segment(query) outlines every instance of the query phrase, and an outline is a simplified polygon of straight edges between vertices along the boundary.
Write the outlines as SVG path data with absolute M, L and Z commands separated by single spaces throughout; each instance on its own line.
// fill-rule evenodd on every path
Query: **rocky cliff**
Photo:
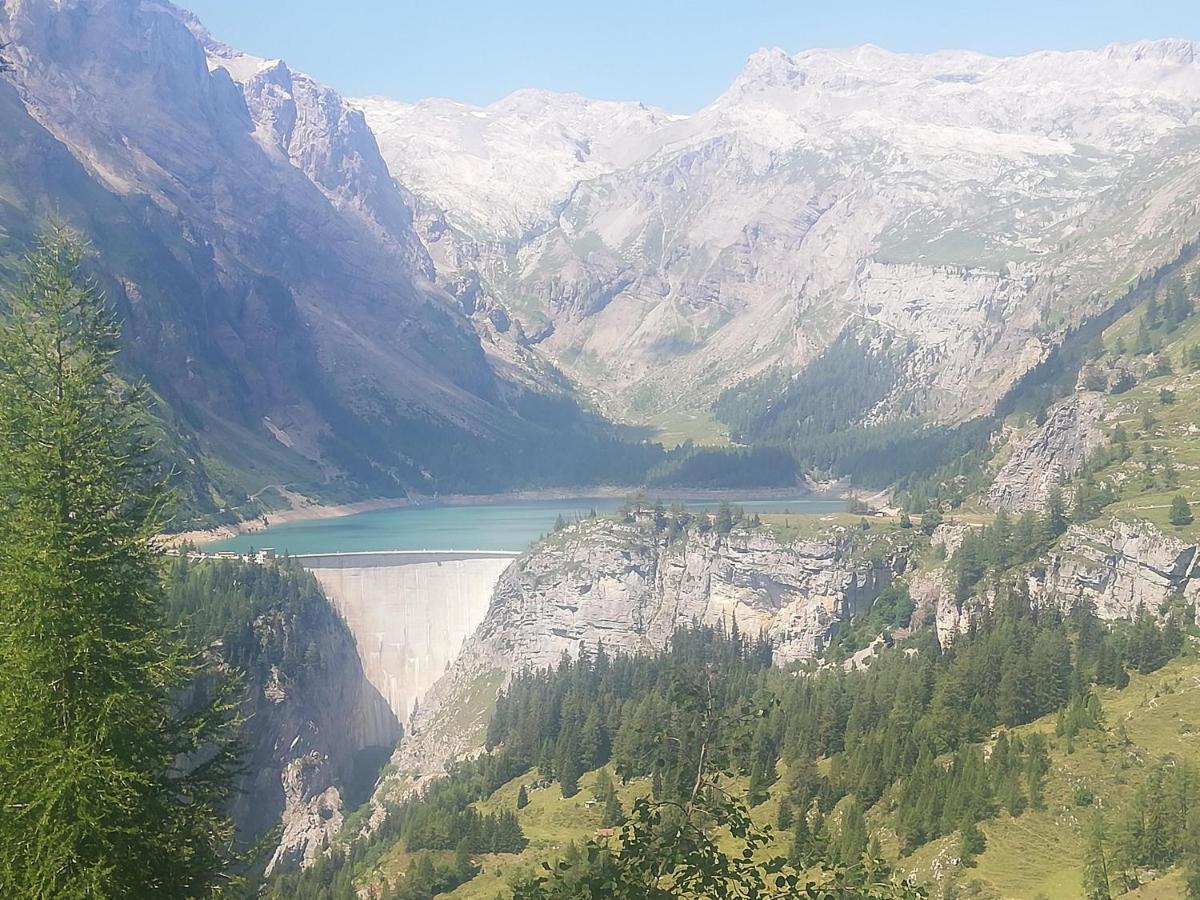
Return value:
M 368 798 L 379 768 L 401 733 L 400 725 L 384 699 L 365 676 L 351 633 L 322 596 L 311 596 L 298 607 L 272 610 L 250 624 L 258 650 L 248 666 L 247 694 L 244 701 L 246 754 L 244 779 L 232 813 L 244 842 L 279 826 L 281 835 L 268 865 L 311 862 L 341 826 L 344 814 Z
M 1033 604 L 1055 606 L 1065 611 L 1080 603 L 1092 605 L 1101 620 L 1133 620 L 1143 611 L 1158 617 L 1170 600 L 1178 599 L 1190 605 L 1200 600 L 1200 559 L 1197 546 L 1165 534 L 1149 522 L 1112 519 L 1071 527 L 1048 553 L 1021 570 Z M 910 580 L 910 593 L 917 605 L 916 621 L 932 622 L 943 644 L 968 626 L 981 605 L 992 600 L 986 592 L 959 605 L 947 567 L 939 566 L 920 571 Z M 951 557 L 965 526 L 954 525 L 940 527 L 933 540 L 946 546 Z
M 1102 619 L 1133 619 L 1143 609 L 1156 616 L 1167 599 L 1177 596 L 1190 604 L 1200 598 L 1200 569 L 1197 565 L 1197 547 L 1165 534 L 1149 523 L 1114 518 L 1104 523 L 1071 527 L 1052 552 L 1031 569 L 1029 576 L 1030 593 L 1035 602 L 1054 602 L 1065 608 L 1076 602 L 1091 602 Z
M 523 668 L 552 665 L 562 656 L 603 643 L 610 651 L 649 652 L 664 648 L 675 629 L 693 622 L 735 622 L 746 634 L 766 633 L 773 641 L 779 663 L 808 658 L 818 653 L 840 621 L 872 603 L 882 588 L 908 565 L 908 548 L 902 533 L 834 527 L 826 536 L 792 542 L 781 540 L 766 528 L 736 528 L 728 535 L 692 525 L 680 531 L 656 527 L 651 516 L 634 521 L 593 520 L 570 525 L 523 554 L 499 579 L 487 615 L 447 674 L 432 689 L 412 724 L 413 737 L 404 741 L 393 761 L 401 772 L 437 772 L 444 761 L 476 748 L 496 691 L 512 673 Z
M 1104 443 L 1105 433 L 1101 425 L 1105 412 L 1104 395 L 1092 393 L 1077 393 L 1051 410 L 1045 421 L 1013 440 L 1010 456 L 1000 469 L 986 494 L 985 501 L 990 508 L 1020 511 L 1044 508 L 1048 496 L 1053 489 L 1062 485 L 1081 469 L 1089 453 Z

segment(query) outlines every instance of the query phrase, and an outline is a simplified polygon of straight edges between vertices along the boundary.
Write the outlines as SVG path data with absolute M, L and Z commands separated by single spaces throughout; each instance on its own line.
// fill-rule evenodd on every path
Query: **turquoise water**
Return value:
M 569 518 L 584 516 L 592 509 L 602 514 L 617 510 L 624 500 L 612 497 L 465 505 L 438 505 L 377 510 L 341 517 L 282 524 L 258 532 L 204 545 L 204 550 L 212 552 L 226 550 L 243 552 L 255 548 L 272 547 L 281 553 L 300 554 L 390 550 L 522 550 L 552 529 L 559 515 Z M 729 501 L 749 512 L 829 513 L 846 509 L 843 500 L 803 498 L 785 500 Z M 716 508 L 717 500 L 689 501 L 685 504 L 691 509 Z

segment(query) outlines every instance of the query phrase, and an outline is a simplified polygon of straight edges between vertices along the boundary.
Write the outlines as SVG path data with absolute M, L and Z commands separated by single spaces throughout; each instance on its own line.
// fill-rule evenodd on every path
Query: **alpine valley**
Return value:
M 190 13 L 163 0 L 0 0 L 0 464 L 0 497 L 43 498 L 22 430 L 48 416 L 64 434 L 88 425 L 20 376 L 22 339 L 48 325 L 24 283 L 71 253 L 44 254 L 48 234 L 83 238 L 83 268 L 53 282 L 112 305 L 122 338 L 86 386 L 91 410 L 122 407 L 130 384 L 146 386 L 133 445 L 160 493 L 93 507 L 102 524 L 170 506 L 169 521 L 136 520 L 128 540 L 154 562 L 151 624 L 189 648 L 200 676 L 162 688 L 163 706 L 185 710 L 213 698 L 240 746 L 221 889 L 268 900 L 582 900 L 587 897 L 1200 899 L 1200 324 L 1200 43 L 1170 39 L 999 59 L 964 50 L 908 55 L 877 48 L 755 52 L 726 91 L 692 114 L 528 88 L 483 107 L 442 99 L 345 98 L 308 75 L 223 44 Z M 531 529 L 549 500 L 580 505 L 532 542 L 424 535 L 287 554 L 269 520 L 362 508 L 377 515 L 340 520 L 347 536 L 447 499 L 469 520 L 485 502 Z M 58 632 L 25 625 L 74 607 L 36 597 L 87 581 L 41 579 L 86 542 L 30 545 L 0 521 L 1 667 L 27 674 Z M 207 737 L 168 755 L 170 773 L 202 771 L 225 745 Z M 198 547 L 218 529 L 251 530 L 259 550 Z M 5 718 L 38 691 L 0 689 L 0 738 L 23 734 Z M 0 850 L 0 896 L 26 863 Z M 73 457 L 47 462 L 45 484 L 70 481 Z M 49 888 L 28 896 L 136 896 Z M 64 499 L 56 532 L 82 527 Z M 0 782 L 4 816 L 27 808 Z

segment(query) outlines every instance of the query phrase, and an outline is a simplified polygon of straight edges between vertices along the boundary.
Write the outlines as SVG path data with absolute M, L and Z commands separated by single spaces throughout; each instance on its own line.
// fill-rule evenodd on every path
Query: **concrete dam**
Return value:
M 497 579 L 519 553 L 498 551 L 396 551 L 296 556 L 298 560 L 317 580 L 349 627 L 355 639 L 366 677 L 380 692 L 401 722 L 407 722 L 413 707 L 451 663 L 485 615 Z

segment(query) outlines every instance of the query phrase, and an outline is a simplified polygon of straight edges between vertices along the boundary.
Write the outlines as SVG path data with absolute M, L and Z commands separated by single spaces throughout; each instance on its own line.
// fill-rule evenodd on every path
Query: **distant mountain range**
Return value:
M 867 46 L 846 50 L 758 51 L 726 92 L 694 115 L 680 116 L 642 106 L 534 91 L 521 91 L 484 108 L 435 99 L 411 105 L 380 99 L 358 100 L 394 176 L 415 194 L 419 230 L 443 279 L 468 277 L 513 316 L 538 347 L 617 415 L 638 419 L 706 409 L 720 389 L 771 366 L 803 367 L 845 330 L 912 341 L 904 376 L 868 418 L 920 416 L 946 421 L 988 411 L 1002 393 L 1061 338 L 1064 329 L 1106 306 L 1141 274 L 1171 258 L 1200 232 L 1200 53 L 1190 41 L 1158 41 L 1002 59 L 962 51 L 909 56 Z
M 1139 276 L 1171 260 L 1200 233 L 1200 57 L 1194 44 L 1174 40 L 999 60 L 965 52 L 902 56 L 878 49 L 756 53 L 731 88 L 689 117 L 633 104 L 524 90 L 482 109 L 448 101 L 347 100 L 281 62 L 249 56 L 215 41 L 189 13 L 157 0 L 2 0 L 0 33 L 14 70 L 0 78 L 0 283 L 11 284 L 38 229 L 53 219 L 75 226 L 96 246 L 95 274 L 126 320 L 127 370 L 148 378 L 194 519 L 248 516 L 295 493 L 332 498 L 637 480 L 662 452 L 626 441 L 597 412 L 628 424 L 655 424 L 680 415 L 703 421 L 723 389 L 771 369 L 775 382 L 820 356 L 841 335 L 886 351 L 897 377 L 858 419 L 955 422 L 988 410 L 1023 373 L 1045 359 L 1070 326 L 1108 307 Z

